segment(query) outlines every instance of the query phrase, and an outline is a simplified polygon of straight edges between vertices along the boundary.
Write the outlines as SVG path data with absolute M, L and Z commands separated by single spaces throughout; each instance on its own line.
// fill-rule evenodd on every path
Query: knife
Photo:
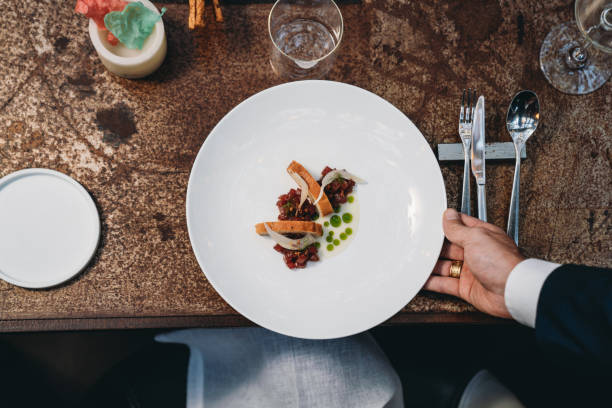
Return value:
M 485 98 L 481 95 L 476 103 L 475 113 L 472 130 L 471 160 L 472 172 L 476 180 L 477 188 L 478 218 L 483 221 L 487 222 L 486 205 L 485 178 Z

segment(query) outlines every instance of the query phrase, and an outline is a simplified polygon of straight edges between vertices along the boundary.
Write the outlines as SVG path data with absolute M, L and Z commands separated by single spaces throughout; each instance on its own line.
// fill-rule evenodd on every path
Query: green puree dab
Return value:
M 344 232 L 340 232 L 338 236 L 339 239 L 334 239 L 334 233 L 333 229 L 327 232 L 326 240 L 329 244 L 327 246 L 327 251 L 332 251 L 335 246 L 339 246 L 341 244 L 341 240 L 347 240 L 348 236 L 352 235 L 353 232 L 352 228 L 346 228 Z M 324 226 L 327 227 L 331 226 L 337 228 L 341 226 L 343 222 L 347 224 L 351 223 L 353 219 L 353 215 L 351 213 L 347 212 L 341 215 L 336 214 L 332 215 L 329 221 L 324 221 Z M 351 203 L 355 200 L 354 196 L 347 197 L 347 201 Z M 340 207 L 334 209 L 335 214 L 340 212 Z
M 333 215 L 330 219 L 330 224 L 334 227 L 338 227 L 341 225 L 342 221 L 341 217 L 337 215 Z

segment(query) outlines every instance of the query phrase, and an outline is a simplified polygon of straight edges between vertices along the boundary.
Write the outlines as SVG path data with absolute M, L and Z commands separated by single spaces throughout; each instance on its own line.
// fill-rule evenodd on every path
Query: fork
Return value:
M 468 87 L 466 99 L 466 90 L 464 89 L 462 93 L 460 113 L 458 132 L 461 138 L 464 152 L 464 163 L 463 186 L 462 193 L 461 212 L 468 215 L 471 215 L 470 189 L 470 152 L 472 140 L 472 125 L 474 117 L 474 108 L 476 100 L 476 91 Z

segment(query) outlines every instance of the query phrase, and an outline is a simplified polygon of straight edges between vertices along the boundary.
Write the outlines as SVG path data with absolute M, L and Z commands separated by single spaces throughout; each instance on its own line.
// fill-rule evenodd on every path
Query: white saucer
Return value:
M 17 171 L 0 179 L 0 278 L 15 285 L 30 288 L 41 288 L 53 286 L 64 282 L 79 273 L 87 264 L 97 248 L 100 232 L 100 225 L 98 211 L 90 195 L 78 182 L 68 176 L 53 170 L 35 168 Z

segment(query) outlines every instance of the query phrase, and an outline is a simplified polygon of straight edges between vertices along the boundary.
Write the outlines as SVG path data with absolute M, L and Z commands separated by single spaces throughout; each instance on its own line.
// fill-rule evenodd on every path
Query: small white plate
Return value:
M 369 329 L 394 315 L 418 293 L 435 265 L 443 240 L 442 215 L 446 205 L 446 195 L 440 168 L 427 142 L 419 131 L 405 115 L 383 99 L 367 91 L 350 85 L 327 81 L 303 81 L 290 83 L 268 89 L 245 100 L 223 118 L 208 136 L 193 165 L 187 192 L 187 223 L 192 246 L 199 263 L 207 278 L 218 292 L 234 309 L 261 326 L 291 336 L 317 339 L 342 337 Z M 254 223 L 275 220 L 278 214 L 275 204 L 278 196 L 297 186 L 285 170 L 292 160 L 300 161 L 317 179 L 325 165 L 345 169 L 368 181 L 355 187 L 360 206 L 359 226 L 352 242 L 339 255 L 317 262 L 310 262 L 305 269 L 288 270 L 270 238 L 258 236 L 254 230 Z
M 96 250 L 100 233 L 100 225 L 98 211 L 90 195 L 77 181 L 55 170 L 33 168 L 17 171 L 0 179 L 0 278 L 15 285 L 30 288 L 41 288 L 53 286 L 64 282 L 79 273 L 87 264 Z

